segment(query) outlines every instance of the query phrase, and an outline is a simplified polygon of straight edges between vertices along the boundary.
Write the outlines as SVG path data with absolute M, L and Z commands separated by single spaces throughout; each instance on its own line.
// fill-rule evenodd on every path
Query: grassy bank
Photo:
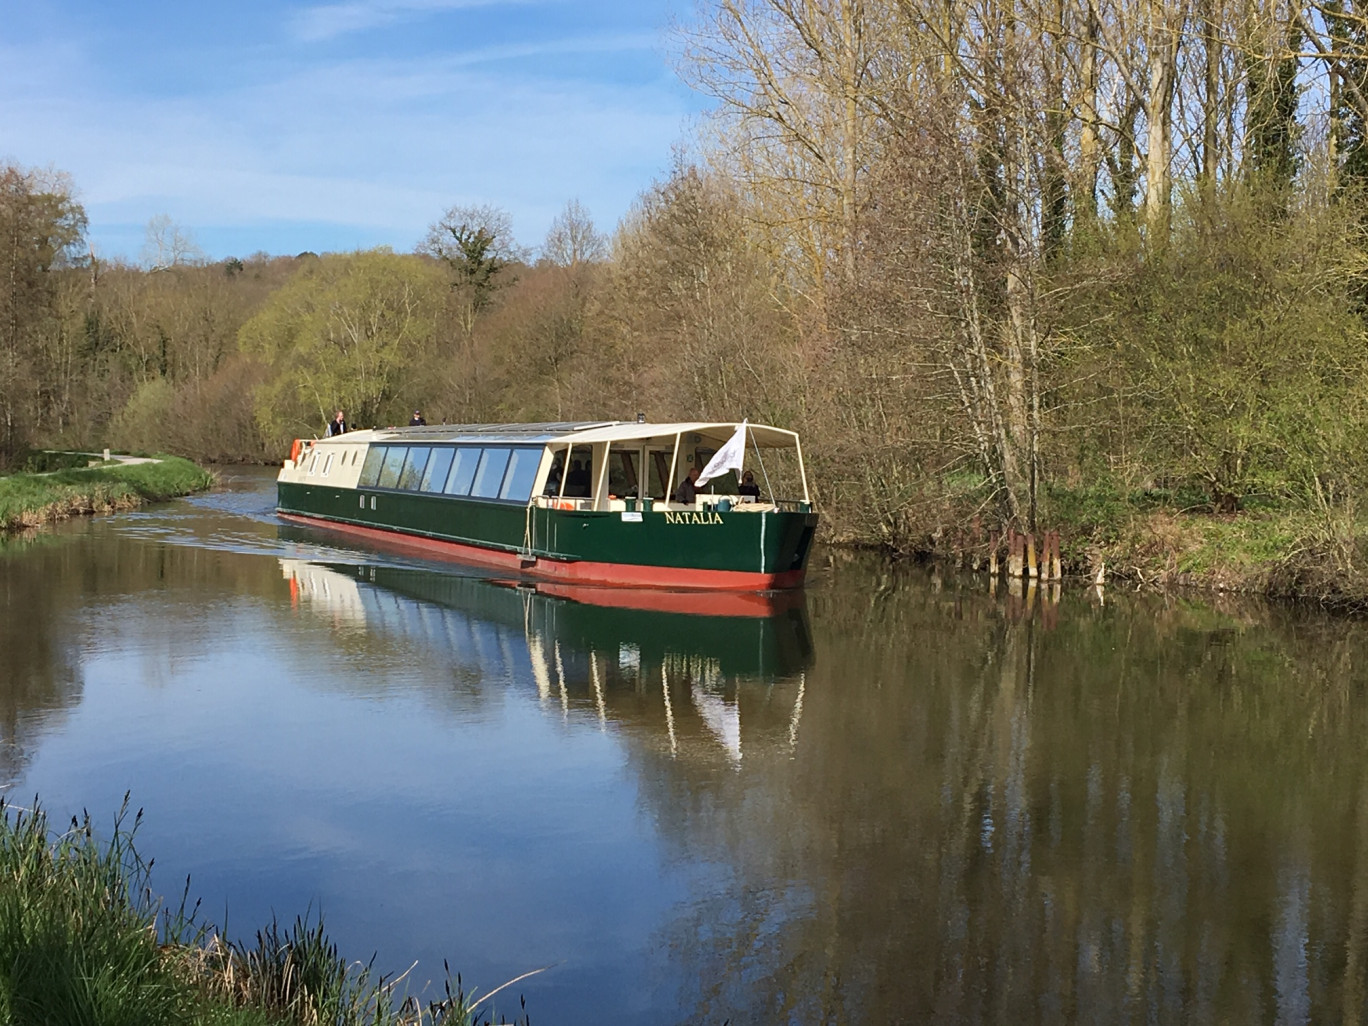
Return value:
M 1219 512 L 1200 491 L 1126 490 L 1107 486 L 1074 489 L 1055 487 L 1046 490 L 1038 520 L 1040 531 L 1058 529 L 1065 574 L 1092 579 L 1102 570 L 1106 579 L 1152 586 L 1185 586 L 1314 601 L 1334 608 L 1368 610 L 1368 519 L 1346 501 L 1319 507 L 1271 497 L 1251 497 L 1235 512 Z M 981 513 L 983 502 L 971 487 L 955 495 L 947 487 L 934 498 L 913 506 L 922 516 L 909 521 L 902 545 L 891 546 L 895 551 L 968 565 L 987 565 L 991 518 Z M 999 550 L 1005 564 L 1005 547 Z
M 207 489 L 213 482 L 212 474 L 187 460 L 169 456 L 158 456 L 156 462 L 134 463 L 109 463 L 94 467 L 67 468 L 45 473 L 19 473 L 0 477 L 0 530 L 16 530 L 78 515 L 135 508 L 146 502 L 163 500 Z
M 475 1001 L 449 983 L 442 995 L 426 1003 L 401 996 L 399 982 L 375 975 L 368 964 L 347 961 L 329 940 L 321 924 L 297 919 L 289 929 L 273 923 L 248 942 L 228 942 L 184 903 L 165 908 L 150 889 L 150 863 L 143 860 L 133 845 L 138 819 L 128 826 L 125 806 L 107 840 L 99 839 L 88 817 L 61 832 L 53 831 L 42 809 L 21 810 L 0 801 L 0 1023 L 12 1026 L 82 1022 L 88 1026 L 417 1026 L 466 1026 L 493 1021 L 485 1000 Z

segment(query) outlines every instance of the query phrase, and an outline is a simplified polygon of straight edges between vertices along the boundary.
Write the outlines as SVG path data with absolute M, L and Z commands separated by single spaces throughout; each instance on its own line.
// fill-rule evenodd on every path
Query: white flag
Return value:
M 717 478 L 729 471 L 734 471 L 739 475 L 742 470 L 746 442 L 747 422 L 743 420 L 742 424 L 738 426 L 730 439 L 720 448 L 715 453 L 701 473 L 696 483 L 696 487 L 701 488 L 709 481 Z

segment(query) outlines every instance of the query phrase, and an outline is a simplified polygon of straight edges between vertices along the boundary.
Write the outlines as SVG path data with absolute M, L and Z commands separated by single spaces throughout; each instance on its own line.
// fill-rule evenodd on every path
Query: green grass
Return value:
M 207 489 L 213 482 L 213 475 L 187 460 L 161 455 L 157 463 L 70 468 L 47 473 L 22 473 L 0 477 L 0 530 L 13 530 L 75 515 L 132 508 L 149 501 L 158 501 Z
M 1352 504 L 1336 506 L 1330 512 L 1313 510 L 1283 489 L 1272 487 L 1242 498 L 1238 513 L 1218 513 L 1200 482 L 1179 482 L 1139 489 L 1102 476 L 1078 487 L 1050 484 L 1042 490 L 1039 529 L 1059 529 L 1066 572 L 1091 576 L 1103 562 L 1109 575 L 1150 583 L 1177 583 L 1306 598 L 1368 607 L 1368 519 L 1358 517 Z
M 492 1013 L 448 981 L 443 995 L 425 1004 L 398 994 L 398 981 L 375 975 L 370 964 L 347 961 L 328 938 L 321 919 L 298 918 L 290 929 L 273 922 L 248 943 L 225 941 L 212 926 L 197 919 L 197 907 L 165 907 L 150 888 L 150 867 L 133 845 L 141 813 L 129 825 L 127 799 L 108 838 L 101 840 L 88 815 L 58 833 L 39 806 L 23 811 L 0 800 L 0 1023 L 10 1026 L 310 1026 L 471 1026 L 491 1022 Z
M 1264 572 L 1284 560 L 1305 536 L 1309 526 L 1303 522 L 1306 518 L 1289 513 L 1281 514 L 1246 513 L 1235 517 L 1221 518 L 1208 517 L 1194 524 L 1197 545 L 1178 556 L 1179 572 L 1201 575 L 1220 572 L 1230 572 L 1243 575 Z

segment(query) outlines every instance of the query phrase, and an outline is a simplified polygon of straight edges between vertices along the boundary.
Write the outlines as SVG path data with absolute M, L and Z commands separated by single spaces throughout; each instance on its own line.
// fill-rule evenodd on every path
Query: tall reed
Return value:
M 405 978 L 377 975 L 371 963 L 349 962 L 327 936 L 321 917 L 300 916 L 286 929 L 274 920 L 250 941 L 228 941 L 188 903 L 188 884 L 178 907 L 165 906 L 149 885 L 152 863 L 141 858 L 132 841 L 143 816 L 140 810 L 130 821 L 127 795 L 107 839 L 100 839 L 87 812 L 57 833 L 36 800 L 31 810 L 0 801 L 0 1024 L 19 1026 L 326 1026 L 477 1026 L 491 1022 L 492 1010 L 483 1007 L 498 990 L 477 1001 L 448 979 L 441 997 L 426 1003 L 398 991 Z

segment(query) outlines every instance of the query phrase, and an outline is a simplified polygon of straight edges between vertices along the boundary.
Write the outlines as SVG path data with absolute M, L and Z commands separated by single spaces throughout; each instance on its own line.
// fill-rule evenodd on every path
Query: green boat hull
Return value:
M 562 509 L 406 492 L 325 487 L 280 481 L 278 485 L 278 510 L 285 516 L 312 520 L 369 538 L 392 540 L 455 558 L 505 567 L 534 576 L 582 583 L 752 590 L 792 587 L 801 584 L 818 518 L 815 513 L 788 511 L 597 511 Z

